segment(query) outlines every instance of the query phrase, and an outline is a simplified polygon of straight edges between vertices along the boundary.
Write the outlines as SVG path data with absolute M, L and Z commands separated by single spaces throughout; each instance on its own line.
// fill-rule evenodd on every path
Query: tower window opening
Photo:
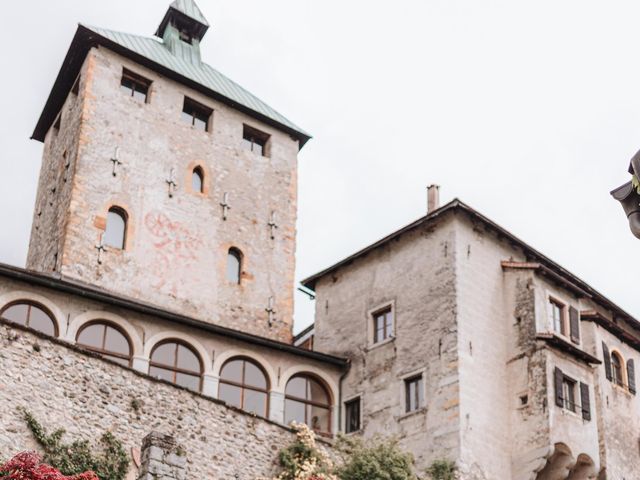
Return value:
M 123 250 L 125 249 L 127 228 L 127 215 L 125 211 L 118 207 L 113 207 L 109 209 L 107 217 L 106 228 L 103 235 L 103 245 Z
M 121 90 L 127 95 L 135 99 L 144 103 L 148 103 L 148 94 L 152 82 L 149 80 L 126 69 L 124 69 L 121 81 Z
M 243 139 L 242 144 L 244 149 L 255 153 L 262 156 L 267 156 L 267 143 L 270 137 L 269 135 L 256 129 L 246 125 L 243 125 Z
M 234 248 L 230 248 L 228 252 L 227 263 L 227 279 L 231 282 L 237 284 L 241 284 L 242 260 L 243 256 L 239 249 Z
M 204 193 L 204 172 L 202 167 L 198 166 L 193 169 L 192 175 L 192 188 L 193 192 L 200 193 Z
M 210 125 L 209 127 L 210 120 L 213 110 L 185 96 L 182 116 L 182 120 L 196 129 L 207 132 L 209 131 Z
M 193 43 L 193 39 L 192 35 L 185 31 L 181 31 L 180 30 L 179 35 L 180 40 L 186 43 L 191 45 Z

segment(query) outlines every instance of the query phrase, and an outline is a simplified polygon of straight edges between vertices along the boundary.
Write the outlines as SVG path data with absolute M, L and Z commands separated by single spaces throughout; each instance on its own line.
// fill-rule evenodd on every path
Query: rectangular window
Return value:
M 575 413 L 577 409 L 576 398 L 576 381 L 568 377 L 564 376 L 563 381 L 563 390 L 564 408 L 570 411 Z
M 190 33 L 189 33 L 185 31 L 180 31 L 179 34 L 180 40 L 186 43 L 191 45 L 193 42 L 193 38 Z
M 420 409 L 424 406 L 424 385 L 423 376 L 419 375 L 405 380 L 406 402 L 406 412 L 408 413 L 416 411 Z
M 269 135 L 256 129 L 246 125 L 243 125 L 243 139 L 242 144 L 244 149 L 251 151 L 262 156 L 266 156 L 266 149 L 267 143 L 270 137 Z
M 554 299 L 550 299 L 551 315 L 552 326 L 554 331 L 563 335 L 566 335 L 565 316 L 566 318 L 566 306 L 562 303 Z
M 361 417 L 361 402 L 360 397 L 356 399 L 352 400 L 345 403 L 345 433 L 352 433 L 360 431 L 361 427 L 360 421 Z
M 374 342 L 374 344 L 382 342 L 393 337 L 393 313 L 391 308 L 387 308 L 373 314 Z
M 123 69 L 123 73 L 121 81 L 121 90 L 128 96 L 132 97 L 140 102 L 147 103 L 149 90 L 152 82 L 149 80 L 126 69 Z
M 182 115 L 182 120 L 186 123 L 192 125 L 195 129 L 207 132 L 209 129 L 209 123 L 213 110 L 187 97 L 185 97 Z

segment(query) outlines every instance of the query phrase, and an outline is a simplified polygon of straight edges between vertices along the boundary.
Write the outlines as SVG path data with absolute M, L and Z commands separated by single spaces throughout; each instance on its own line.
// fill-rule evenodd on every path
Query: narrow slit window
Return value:
M 193 192 L 200 193 L 204 193 L 204 172 L 202 168 L 198 166 L 193 170 L 192 175 L 192 188 Z
M 210 127 L 210 120 L 213 110 L 187 97 L 185 97 L 182 115 L 182 120 L 196 129 L 203 131 L 208 132 Z
M 108 211 L 106 227 L 103 237 L 103 245 L 114 248 L 124 250 L 126 243 L 127 221 L 127 215 L 125 211 L 117 207 L 113 207 Z
M 126 95 L 144 103 L 148 103 L 148 96 L 150 87 L 152 82 L 145 78 L 130 71 L 125 69 L 122 76 L 121 83 L 121 89 Z
M 59 135 L 58 134 L 61 128 L 61 114 L 59 114 L 54 123 L 53 127 L 55 135 Z
M 256 129 L 246 125 L 243 126 L 243 139 L 242 144 L 244 149 L 251 151 L 262 156 L 267 156 L 266 148 L 269 140 L 269 135 Z
M 241 284 L 242 260 L 242 254 L 239 250 L 235 248 L 231 248 L 228 253 L 227 264 L 227 279 L 231 282 L 237 284 Z

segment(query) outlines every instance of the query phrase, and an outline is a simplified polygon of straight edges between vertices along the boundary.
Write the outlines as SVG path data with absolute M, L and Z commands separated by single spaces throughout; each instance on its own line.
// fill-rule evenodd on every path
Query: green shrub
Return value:
M 399 447 L 397 440 L 383 440 L 379 439 L 367 440 L 367 444 L 358 438 L 341 438 L 337 445 L 343 460 L 341 465 L 336 472 L 340 480 L 417 480 L 412 469 L 414 460 L 411 454 L 403 452 Z
M 457 467 L 456 467 L 455 463 L 448 460 L 437 460 L 433 462 L 426 472 L 431 480 L 456 480 Z

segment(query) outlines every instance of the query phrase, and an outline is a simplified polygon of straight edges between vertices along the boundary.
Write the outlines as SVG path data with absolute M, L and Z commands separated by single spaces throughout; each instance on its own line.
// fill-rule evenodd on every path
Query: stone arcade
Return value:
M 437 186 L 430 189 L 428 215 L 303 282 L 317 296 L 315 324 L 296 337 L 292 336 L 297 202 L 297 154 L 311 136 L 263 102 L 202 61 L 200 47 L 210 26 L 193 0 L 177 0 L 168 8 L 154 39 L 80 25 L 32 137 L 45 144 L 26 270 L 0 264 L 0 458 L 37 446 L 15 406 L 25 406 L 49 428 L 65 427 L 71 436 L 93 440 L 107 429 L 123 440 L 132 455 L 130 478 L 153 478 L 158 469 L 174 472 L 173 478 L 255 478 L 272 474 L 278 449 L 291 441 L 290 421 L 306 422 L 328 441 L 335 435 L 396 435 L 415 456 L 418 472 L 442 457 L 457 461 L 463 480 L 640 479 L 640 411 L 636 390 L 635 360 L 640 356 L 640 323 L 600 293 L 460 200 L 439 206 Z M 174 456 L 176 441 L 187 454 L 183 460 Z M 143 458 L 136 454 L 146 437 Z

